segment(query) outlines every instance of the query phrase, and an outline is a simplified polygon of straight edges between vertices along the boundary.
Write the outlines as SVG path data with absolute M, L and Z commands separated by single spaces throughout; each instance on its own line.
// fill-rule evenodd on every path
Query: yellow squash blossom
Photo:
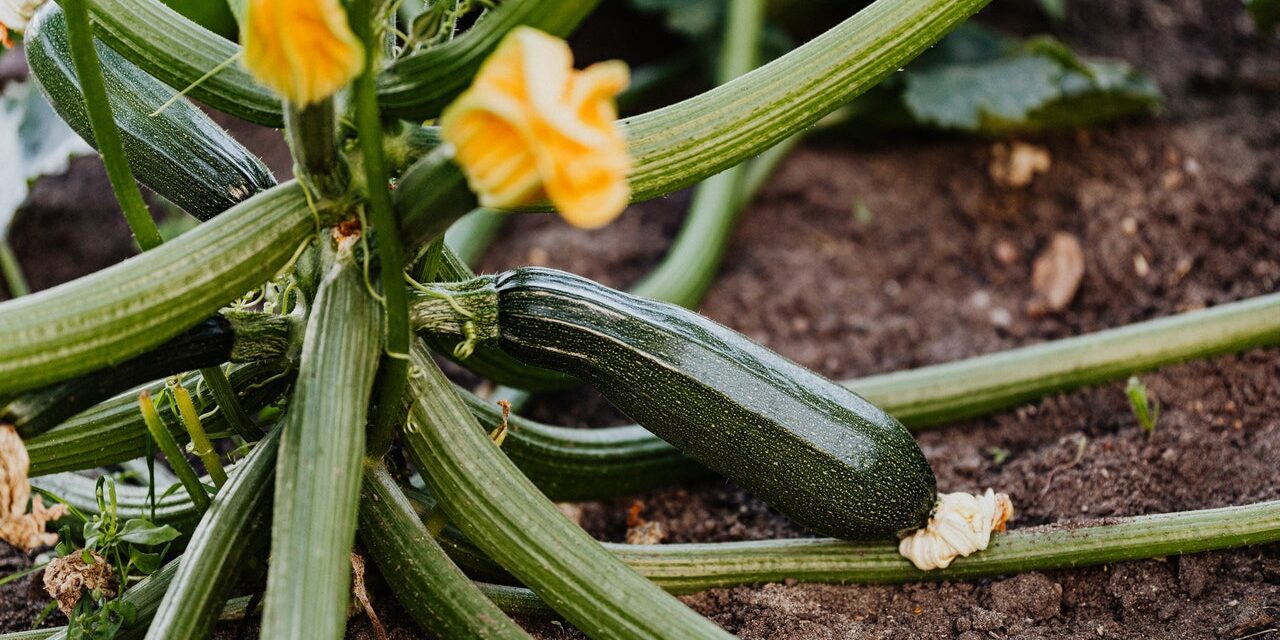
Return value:
M 364 63 L 362 46 L 351 30 L 339 0 L 249 0 L 246 26 L 242 32 L 244 65 L 256 79 L 299 108 L 325 99 L 346 85 L 361 72 Z
M 10 31 L 21 34 L 25 29 L 28 23 L 35 13 L 46 0 L 0 0 L 0 43 L 5 48 L 10 48 L 13 44 L 9 36 Z
M 440 122 L 442 137 L 455 148 L 455 158 L 484 207 L 513 208 L 548 199 L 569 223 L 591 229 L 608 223 L 622 211 L 631 197 L 627 177 L 631 164 L 623 134 L 616 125 L 616 97 L 629 82 L 628 68 L 620 61 L 599 62 L 579 72 L 572 69 L 572 55 L 566 43 L 533 28 L 523 27 L 512 30 L 481 68 L 471 87 L 443 112 Z

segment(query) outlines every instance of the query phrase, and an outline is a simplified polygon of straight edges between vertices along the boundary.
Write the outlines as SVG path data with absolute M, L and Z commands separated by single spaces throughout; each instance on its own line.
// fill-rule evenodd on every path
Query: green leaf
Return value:
M 1259 31 L 1265 34 L 1274 29 L 1276 25 L 1280 23 L 1280 0 L 1244 0 L 1245 5 Z
M 1159 93 L 1152 80 L 1120 61 L 1094 62 L 1078 58 L 1063 44 L 1051 38 L 1041 37 L 1029 41 L 1027 45 L 998 58 L 935 65 L 920 69 L 913 68 L 904 73 L 902 101 L 912 118 L 920 125 L 990 134 L 1016 130 L 1034 130 L 1057 127 L 1081 126 L 1150 111 L 1159 103 Z M 967 30 L 952 37 L 964 37 L 973 30 Z
M 1067 9 L 1066 0 L 1037 0 L 1042 11 L 1051 19 L 1055 21 L 1061 21 L 1065 19 Z
M 665 13 L 665 26 L 672 31 L 696 39 L 718 35 L 723 3 L 717 0 L 631 0 L 631 5 L 638 10 L 651 13 Z
M 1153 111 L 1159 105 L 1160 93 L 1151 79 L 1122 61 L 1091 61 L 1077 56 L 1065 44 L 1047 35 L 1020 40 L 968 23 L 959 28 L 897 76 L 890 79 L 852 105 L 848 129 L 859 133 L 888 131 L 923 127 L 988 135 L 1090 125 Z
M 146 575 L 153 573 L 160 568 L 162 559 L 162 554 L 145 552 L 132 545 L 129 549 L 129 564 L 140 573 Z
M 150 546 L 162 544 L 173 540 L 181 535 L 178 530 L 168 525 L 156 525 L 145 519 L 139 518 L 127 520 L 120 534 L 120 539 L 125 542 Z
M 56 113 L 31 82 L 9 82 L 0 96 L 0 157 L 6 158 L 6 166 L 11 168 L 0 173 L 0 237 L 4 236 L 14 214 L 26 199 L 30 182 L 43 175 L 55 175 L 65 172 L 72 157 L 94 153 L 93 149 L 70 128 Z

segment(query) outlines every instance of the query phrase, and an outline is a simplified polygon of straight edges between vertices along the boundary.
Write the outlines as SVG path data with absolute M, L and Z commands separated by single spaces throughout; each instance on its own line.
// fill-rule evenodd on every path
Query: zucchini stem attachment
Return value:
M 409 294 L 409 322 L 417 333 L 459 335 L 465 339 L 455 351 L 468 344 L 473 349 L 476 343 L 495 339 L 499 336 L 498 313 L 498 295 L 493 277 L 484 276 L 461 282 L 423 284 L 407 279 L 412 288 Z

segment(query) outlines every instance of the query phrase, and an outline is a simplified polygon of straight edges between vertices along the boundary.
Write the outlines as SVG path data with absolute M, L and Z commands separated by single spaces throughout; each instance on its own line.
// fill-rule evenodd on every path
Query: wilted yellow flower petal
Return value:
M 363 48 L 351 30 L 345 13 L 338 0 L 249 0 L 247 24 L 242 32 L 244 65 L 256 79 L 299 107 L 323 100 L 339 90 L 359 74 L 363 67 Z
M 28 23 L 35 13 L 46 0 L 0 0 L 0 44 L 9 49 L 13 45 L 8 32 L 12 31 L 21 34 L 25 29 Z
M 23 442 L 12 426 L 0 423 L 0 540 L 28 551 L 41 546 L 57 543 L 57 535 L 45 531 L 47 522 L 58 518 L 66 513 L 66 506 L 59 504 L 49 508 L 44 507 L 40 496 L 31 497 L 28 480 L 29 458 Z M 31 512 L 26 511 L 29 500 L 31 504 Z
M 618 216 L 630 199 L 627 177 L 631 164 L 623 134 L 616 125 L 615 97 L 626 87 L 630 76 L 625 63 L 614 61 L 595 64 L 579 72 L 572 69 L 572 55 L 566 43 L 530 27 L 513 29 L 481 68 L 471 87 L 443 112 L 440 123 L 443 138 L 455 147 L 455 160 L 463 168 L 483 207 L 514 208 L 547 198 L 571 224 L 590 228 L 602 226 Z

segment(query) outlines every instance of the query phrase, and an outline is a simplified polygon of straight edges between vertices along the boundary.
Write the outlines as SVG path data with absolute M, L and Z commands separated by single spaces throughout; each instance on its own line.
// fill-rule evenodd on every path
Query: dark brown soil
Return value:
M 1257 37 L 1237 0 L 1073 0 L 1058 34 L 1085 54 L 1121 57 L 1155 75 L 1166 95 L 1164 112 L 1156 119 L 1028 140 L 1049 150 L 1052 168 L 1021 190 L 997 186 L 988 176 L 991 142 L 970 140 L 859 143 L 813 141 L 794 154 L 745 213 L 702 312 L 835 379 L 947 361 L 1280 291 L 1280 37 Z M 1211 507 L 1280 498 L 1280 347 L 1169 368 L 1142 378 L 1164 408 L 1154 436 L 1139 429 L 1119 383 L 1052 397 L 1009 411 L 919 435 L 943 491 L 995 488 L 1010 493 L 1018 510 L 1011 527 Z M 687 603 L 743 638 L 1280 638 L 1280 544 L 1238 550 L 967 583 L 876 586 L 779 584 L 716 590 L 684 598 Z M 599 232 L 580 232 L 547 215 L 516 219 L 485 260 L 488 271 L 528 263 L 561 267 L 619 286 L 629 286 L 659 259 L 681 220 L 688 196 L 680 194 L 634 207 L 615 224 Z M 622 540 L 628 506 L 640 499 L 647 519 L 664 523 L 668 542 L 737 540 L 809 535 L 730 483 L 714 481 L 584 505 L 583 526 L 602 539 Z M 1031 262 L 1058 232 L 1073 234 L 1085 250 L 1084 280 L 1068 309 L 1040 317 L 1029 315 Z M 627 421 L 594 393 L 577 391 L 542 397 L 529 413 L 544 421 L 583 426 Z M 983 18 L 1017 33 L 1049 29 L 1030 2 L 996 1 Z M 566 622 L 528 620 L 528 626 L 543 638 L 581 638 Z M 3 630 L 30 619 L 8 605 L 18 593 L 5 586 Z M 383 620 L 398 622 L 397 637 L 416 636 L 392 605 Z M 14 240 L 34 245 L 45 225 L 30 223 Z M 25 252 L 29 271 L 62 260 Z M 853 214 L 859 201 L 873 214 L 870 222 Z

